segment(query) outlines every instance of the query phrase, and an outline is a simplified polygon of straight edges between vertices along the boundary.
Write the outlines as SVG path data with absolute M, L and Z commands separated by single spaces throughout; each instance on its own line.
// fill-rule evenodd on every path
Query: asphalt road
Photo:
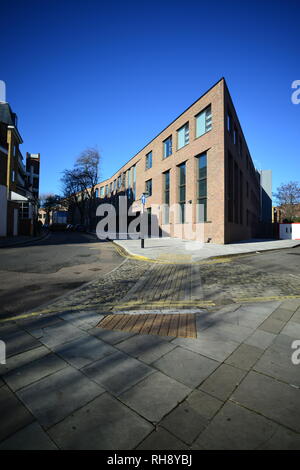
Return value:
M 253 268 L 262 270 L 269 273 L 281 273 L 281 272 L 295 276 L 300 276 L 300 246 L 294 248 L 274 251 L 270 252 L 264 252 L 244 257 L 239 257 L 236 259 L 239 264 L 243 264 Z
M 74 232 L 69 233 L 59 232 L 53 232 L 45 239 L 33 245 L 18 246 L 0 249 L 0 319 L 22 313 L 48 302 L 93 279 L 97 276 L 103 276 L 122 263 L 123 259 L 109 242 L 100 242 L 92 235 Z

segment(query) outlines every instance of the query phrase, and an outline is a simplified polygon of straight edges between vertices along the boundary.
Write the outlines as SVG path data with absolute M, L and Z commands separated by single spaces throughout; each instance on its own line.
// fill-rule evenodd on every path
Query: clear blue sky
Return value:
M 64 168 L 70 168 L 81 151 L 89 146 L 97 146 L 102 155 L 101 180 L 109 177 L 187 107 L 224 75 L 234 101 L 256 168 L 273 169 L 273 191 L 282 182 L 300 179 L 300 106 L 291 103 L 291 83 L 300 78 L 299 20 L 300 2 L 291 0 L 227 1 L 127 0 L 104 1 L 90 0 L 17 0 L 10 2 L 0 0 L 1 14 L 0 77 L 7 85 L 7 99 L 19 117 L 19 128 L 24 140 L 22 152 L 41 152 L 41 192 L 59 192 L 59 179 Z

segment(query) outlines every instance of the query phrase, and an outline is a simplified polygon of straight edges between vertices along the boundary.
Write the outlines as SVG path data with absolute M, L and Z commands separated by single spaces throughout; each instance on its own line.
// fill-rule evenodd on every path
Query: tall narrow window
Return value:
M 107 196 L 109 191 L 108 187 L 109 189 L 109 187 L 107 184 L 105 187 L 105 196 Z
M 212 117 L 211 106 L 208 106 L 208 107 L 196 116 L 196 138 L 201 136 L 212 129 Z
M 133 200 L 135 200 L 136 196 L 136 167 L 134 164 L 132 172 L 133 173 L 132 176 L 132 188 Z
M 169 136 L 163 143 L 163 157 L 166 158 L 172 154 L 172 136 Z
M 163 174 L 164 180 L 164 201 L 165 207 L 164 205 L 163 222 L 165 224 L 169 224 L 169 215 L 170 195 L 170 172 L 169 170 Z
M 121 176 L 122 175 L 118 176 L 117 185 L 118 189 L 120 189 L 121 185 Z
M 186 192 L 186 163 L 182 163 L 184 164 L 179 165 L 179 205 L 180 207 L 179 220 L 182 223 L 186 222 L 185 221 L 185 212 Z
M 148 197 L 152 196 L 152 179 L 150 179 L 145 182 L 145 190 L 147 194 Z
M 183 126 L 177 131 L 177 149 L 179 149 L 183 147 L 189 143 L 189 125 L 188 123 Z
M 232 131 L 232 117 L 230 113 L 228 111 L 227 116 L 227 129 L 230 134 Z
M 146 164 L 145 166 L 146 170 L 152 168 L 152 151 L 150 152 L 146 155 Z
M 95 198 L 98 198 L 99 194 L 99 190 L 97 187 L 95 190 Z
M 197 196 L 198 210 L 198 214 L 197 218 L 199 222 L 207 221 L 207 154 L 203 153 L 197 157 L 198 164 L 197 181 Z
M 100 197 L 103 198 L 104 196 L 104 188 L 105 190 L 104 186 L 100 188 Z

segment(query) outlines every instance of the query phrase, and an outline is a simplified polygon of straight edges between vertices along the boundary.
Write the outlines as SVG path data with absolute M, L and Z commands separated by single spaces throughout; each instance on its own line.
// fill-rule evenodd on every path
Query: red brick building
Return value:
M 234 106 L 225 81 L 223 78 L 211 88 L 163 130 L 111 177 L 98 185 L 98 197 L 107 201 L 121 192 L 127 192 L 137 202 L 144 192 L 148 193 L 145 207 L 150 214 L 153 206 L 164 207 L 158 215 L 160 228 L 167 234 L 187 238 L 180 231 L 186 221 L 188 204 L 194 229 L 199 223 L 203 229 L 204 240 L 222 244 L 259 236 L 262 219 L 260 175 L 255 168 Z M 200 219 L 197 204 L 202 204 L 204 214 Z M 178 211 L 167 211 L 174 203 L 179 205 Z

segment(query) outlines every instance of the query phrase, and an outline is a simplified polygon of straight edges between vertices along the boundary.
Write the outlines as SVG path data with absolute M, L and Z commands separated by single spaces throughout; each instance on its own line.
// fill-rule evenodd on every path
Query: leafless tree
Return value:
M 276 200 L 287 220 L 292 221 L 294 220 L 296 215 L 297 209 L 299 210 L 300 198 L 300 187 L 299 182 L 291 181 L 285 184 L 281 184 L 277 189 L 277 193 L 274 194 Z
M 75 205 L 78 209 L 80 214 L 81 223 L 83 223 L 86 217 L 89 226 L 91 227 L 93 219 L 95 218 L 95 186 L 97 185 L 99 178 L 99 168 L 100 156 L 98 150 L 93 148 L 87 148 L 78 157 L 72 170 L 64 170 L 61 180 L 63 193 L 66 203 Z

